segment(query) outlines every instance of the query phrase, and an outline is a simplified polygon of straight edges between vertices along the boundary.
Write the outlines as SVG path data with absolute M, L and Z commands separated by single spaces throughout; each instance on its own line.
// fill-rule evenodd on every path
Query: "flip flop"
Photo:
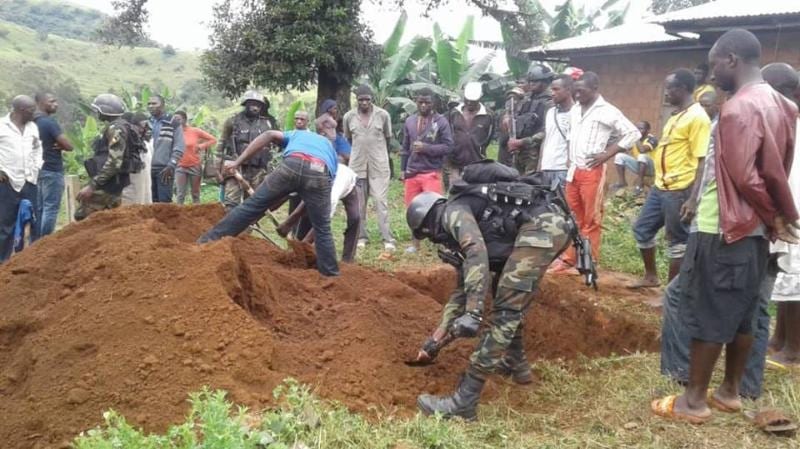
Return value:
M 638 289 L 647 288 L 656 288 L 660 287 L 660 282 L 656 281 L 656 282 L 645 281 L 644 279 L 640 279 L 635 282 L 627 285 L 626 284 L 626 288 L 634 290 Z
M 705 423 L 711 420 L 712 416 L 702 417 L 676 412 L 674 409 L 675 403 L 678 397 L 677 395 L 672 395 L 659 399 L 653 400 L 651 403 L 651 412 L 657 416 L 669 419 L 687 422 L 691 424 L 700 425 Z
M 747 411 L 744 413 L 747 418 L 755 424 L 757 428 L 767 433 L 778 436 L 790 437 L 794 436 L 798 427 L 796 423 L 783 412 L 776 409 L 764 409 L 757 411 Z
M 791 367 L 785 364 L 779 362 L 775 360 L 770 357 L 769 356 L 766 360 L 766 366 L 767 368 L 779 370 L 784 371 L 788 371 L 792 368 Z
M 707 403 L 710 408 L 726 413 L 738 413 L 742 411 L 741 403 L 738 407 L 733 407 L 719 400 L 712 391 L 707 398 Z

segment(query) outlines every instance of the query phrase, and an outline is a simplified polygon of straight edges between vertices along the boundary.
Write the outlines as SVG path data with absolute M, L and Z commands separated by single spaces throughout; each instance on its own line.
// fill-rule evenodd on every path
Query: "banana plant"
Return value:
M 304 102 L 301 100 L 296 100 L 291 104 L 287 110 L 285 117 L 285 123 L 284 127 L 286 131 L 295 130 L 294 121 L 294 117 L 297 111 L 306 110 Z
M 76 122 L 72 126 L 67 128 L 66 133 L 68 139 L 73 145 L 73 151 L 69 152 L 65 152 L 65 170 L 68 174 L 75 175 L 84 175 L 84 163 L 92 154 L 92 144 L 99 136 L 100 129 L 96 120 L 93 116 L 89 115 L 83 124 Z

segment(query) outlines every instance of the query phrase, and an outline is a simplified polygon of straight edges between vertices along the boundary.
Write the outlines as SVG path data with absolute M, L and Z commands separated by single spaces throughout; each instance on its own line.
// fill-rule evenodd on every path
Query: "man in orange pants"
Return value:
M 571 122 L 569 152 L 570 166 L 567 176 L 566 198 L 580 229 L 580 234 L 591 240 L 593 260 L 599 260 L 606 167 L 605 163 L 618 153 L 630 149 L 641 136 L 636 126 L 621 113 L 617 108 L 606 101 L 599 92 L 599 77 L 593 72 L 585 72 L 575 84 L 576 105 L 570 110 Z M 564 274 L 577 273 L 574 267 L 576 260 L 574 250 L 570 249 L 551 267 L 550 272 Z M 614 143 L 609 144 L 613 135 L 617 138 Z

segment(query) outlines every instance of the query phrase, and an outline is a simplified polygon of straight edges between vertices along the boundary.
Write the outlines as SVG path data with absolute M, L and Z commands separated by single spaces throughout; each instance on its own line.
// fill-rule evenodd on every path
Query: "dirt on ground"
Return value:
M 442 353 L 434 366 L 410 368 L 401 363 L 413 354 L 436 324 L 441 305 L 455 281 L 453 269 L 439 266 L 417 273 L 386 273 L 354 265 L 343 265 L 340 278 L 322 278 L 309 263 L 313 258 L 306 247 L 285 252 L 260 239 L 250 237 L 230 238 L 202 246 L 193 241 L 223 215 L 222 207 L 155 205 L 102 212 L 37 242 L 0 268 L 0 435 L 5 448 L 41 448 L 62 446 L 80 432 L 100 424 L 103 412 L 111 407 L 148 431 L 162 431 L 170 424 L 183 420 L 188 394 L 207 386 L 229 390 L 231 400 L 257 409 L 270 405 L 274 387 L 289 376 L 313 386 L 320 396 L 340 401 L 355 411 L 409 414 L 419 392 L 450 393 L 476 341 L 459 341 Z M 527 320 L 526 337 L 530 358 L 571 358 L 580 353 L 592 356 L 655 349 L 657 336 L 653 325 L 596 304 L 596 298 L 575 293 L 584 289 L 577 279 L 546 281 Z M 506 384 L 491 382 L 484 397 L 491 401 Z

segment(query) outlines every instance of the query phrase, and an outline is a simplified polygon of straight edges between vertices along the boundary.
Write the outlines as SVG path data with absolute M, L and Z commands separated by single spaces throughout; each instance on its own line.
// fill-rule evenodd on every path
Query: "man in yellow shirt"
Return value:
M 692 97 L 695 86 L 695 78 L 690 70 L 678 69 L 668 75 L 665 81 L 666 89 L 666 99 L 677 109 L 665 124 L 660 142 L 651 155 L 655 165 L 655 184 L 648 195 L 633 229 L 634 235 L 641 252 L 645 269 L 644 277 L 628 287 L 635 288 L 659 286 L 655 262 L 656 233 L 664 226 L 668 245 L 667 254 L 670 259 L 669 280 L 677 275 L 686 247 L 689 228 L 684 219 L 694 212 L 695 205 L 691 198 L 695 198 L 697 172 L 701 168 L 708 146 L 710 134 L 710 120 L 704 109 Z
M 694 70 L 693 74 L 696 81 L 696 86 L 693 92 L 692 97 L 694 102 L 700 102 L 701 95 L 708 93 L 715 93 L 716 91 L 715 87 L 710 82 L 708 79 L 709 73 L 709 67 L 707 63 L 700 63 Z
M 658 139 L 650 133 L 651 129 L 651 124 L 647 121 L 640 121 L 636 125 L 642 136 L 633 146 L 629 152 L 621 152 L 616 154 L 614 158 L 614 162 L 617 175 L 619 181 L 610 187 L 612 191 L 627 187 L 625 172 L 626 169 L 636 174 L 637 178 L 634 190 L 634 194 L 638 196 L 644 191 L 644 177 L 654 175 L 654 163 L 649 154 L 658 146 Z

